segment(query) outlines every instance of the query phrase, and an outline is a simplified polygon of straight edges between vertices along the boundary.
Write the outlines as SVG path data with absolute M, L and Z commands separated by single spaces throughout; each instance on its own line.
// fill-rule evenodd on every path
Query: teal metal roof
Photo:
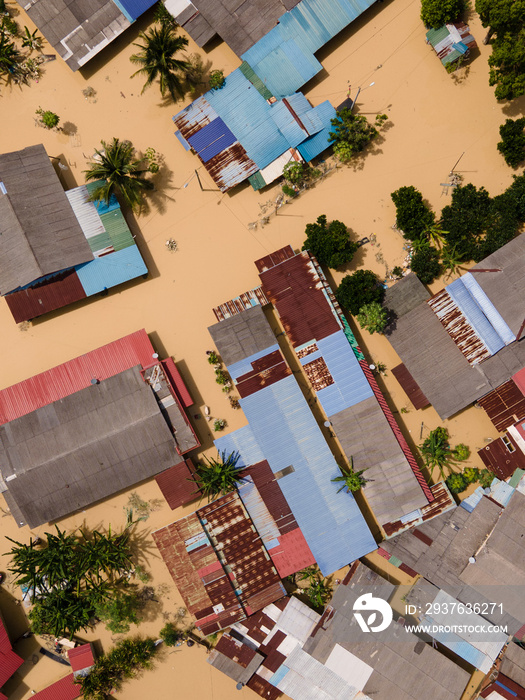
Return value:
M 309 162 L 324 151 L 331 145 L 328 140 L 329 134 L 333 129 L 330 121 L 336 117 L 336 111 L 329 101 L 326 101 L 314 108 L 314 112 L 321 122 L 323 126 L 322 130 L 307 139 L 298 145 L 298 150 L 305 161 Z

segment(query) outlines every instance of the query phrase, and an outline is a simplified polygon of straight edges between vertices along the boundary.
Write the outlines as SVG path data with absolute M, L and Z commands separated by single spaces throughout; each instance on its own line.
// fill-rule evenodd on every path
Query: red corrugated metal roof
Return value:
M 27 321 L 75 302 L 87 297 L 75 269 L 60 273 L 52 278 L 32 287 L 7 295 L 5 298 L 16 323 Z
M 506 437 L 515 449 L 511 453 L 501 438 L 495 440 L 478 451 L 479 456 L 486 467 L 501 480 L 505 480 L 511 476 L 517 468 L 525 470 L 525 455 L 509 433 Z
M 2 693 L 0 691 L 0 700 L 8 700 L 7 696 L 6 696 Z
M 82 695 L 80 685 L 75 683 L 73 673 L 72 673 L 64 678 L 32 696 L 36 700 L 75 700 Z
M 0 617 L 0 689 L 23 663 L 23 659 L 18 656 L 13 650 L 6 630 Z
M 301 530 L 298 528 L 279 537 L 279 545 L 269 550 L 268 551 L 279 574 L 282 579 L 315 563 L 315 559 L 307 543 Z
M 254 674 L 251 679 L 247 682 L 246 686 L 263 698 L 267 700 L 276 700 L 282 696 L 282 692 L 276 687 L 272 685 L 266 680 L 257 674 Z
M 195 482 L 189 480 L 193 473 L 193 464 L 190 458 L 157 475 L 155 479 L 165 499 L 172 510 L 176 508 L 187 504 L 199 498 L 198 488 Z
M 280 351 L 280 349 L 255 360 L 251 364 L 253 369 L 249 372 L 237 378 L 236 383 L 236 387 L 242 399 L 258 391 L 262 388 L 269 386 L 277 382 L 291 374 L 291 369 L 285 361 Z
M 525 398 L 516 382 L 511 379 L 478 400 L 478 404 L 483 408 L 492 422 L 499 432 L 504 431 L 516 422 L 525 418 Z
M 524 396 L 525 396 L 525 368 L 524 368 L 514 375 L 512 378 L 514 382 Z
M 72 668 L 73 672 L 81 671 L 94 665 L 95 662 L 92 649 L 91 644 L 87 643 L 88 644 L 81 645 L 72 649 L 68 652 L 68 658 Z
M 403 389 L 409 399 L 416 410 L 424 408 L 430 405 L 430 403 L 411 374 L 403 363 L 402 363 L 391 369 L 392 373 Z
M 142 329 L 33 377 L 0 391 L 0 424 L 4 424 L 89 386 L 93 377 L 101 381 L 138 365 L 146 367 L 156 362 L 152 357 L 154 349 L 146 332 Z
M 169 379 L 177 394 L 180 401 L 185 408 L 192 406 L 194 402 L 189 391 L 186 386 L 179 371 L 172 358 L 167 358 L 161 362 L 167 374 Z
M 216 645 L 215 649 L 222 654 L 239 665 L 243 668 L 246 668 L 253 659 L 257 652 L 246 645 L 234 639 L 229 634 L 224 634 Z

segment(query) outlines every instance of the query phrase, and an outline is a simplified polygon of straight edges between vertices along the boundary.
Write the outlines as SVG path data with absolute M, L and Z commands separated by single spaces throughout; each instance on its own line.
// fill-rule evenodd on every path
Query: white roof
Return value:
M 334 672 L 344 680 L 359 690 L 363 690 L 373 672 L 373 667 L 363 661 L 340 645 L 336 643 L 325 663 L 326 667 Z

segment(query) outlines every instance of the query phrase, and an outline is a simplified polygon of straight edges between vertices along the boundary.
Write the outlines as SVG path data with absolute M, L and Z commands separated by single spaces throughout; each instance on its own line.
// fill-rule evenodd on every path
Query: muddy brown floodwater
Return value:
M 175 138 L 171 117 L 192 99 L 175 106 L 162 105 L 155 86 L 141 95 L 141 79 L 129 77 L 134 70 L 129 60 L 138 32 L 149 26 L 150 12 L 89 64 L 86 73 L 74 73 L 59 59 L 46 65 L 41 81 L 24 88 L 1 88 L 0 152 L 5 152 L 42 142 L 51 156 L 59 156 L 69 169 L 59 173 L 67 188 L 84 183 L 82 171 L 101 139 L 130 139 L 138 150 L 153 147 L 164 156 L 165 166 L 146 213 L 128 219 L 151 274 L 149 278 L 121 286 L 103 298 L 94 298 L 48 315 L 24 330 L 15 324 L 4 301 L 0 303 L 1 360 L 0 387 L 8 386 L 144 326 L 162 356 L 174 356 L 196 401 L 190 412 L 204 449 L 212 448 L 212 436 L 202 408 L 209 404 L 213 416 L 227 419 L 229 431 L 246 423 L 241 411 L 233 411 L 214 379 L 204 351 L 213 347 L 206 328 L 216 320 L 211 308 L 259 284 L 253 260 L 289 243 L 297 249 L 302 245 L 305 225 L 321 214 L 344 221 L 356 237 L 376 235 L 376 244 L 363 246 L 348 269 L 333 274 L 337 283 L 344 273 L 362 265 L 384 275 L 386 262 L 391 268 L 404 262 L 403 238 L 392 229 L 394 210 L 389 193 L 403 185 L 416 185 L 438 212 L 450 199 L 441 186 L 455 162 L 464 153 L 458 168 L 467 180 L 497 195 L 510 184 L 512 173 L 496 149 L 499 125 L 522 110 L 524 99 L 514 101 L 510 111 L 498 104 L 488 83 L 488 48 L 480 43 L 485 33 L 476 15 L 469 24 L 481 50 L 468 67 L 454 76 L 447 74 L 425 38 L 417 0 L 393 0 L 375 6 L 317 54 L 325 70 L 304 89 L 313 106 L 327 99 L 337 106 L 346 96 L 349 81 L 353 90 L 361 86 L 358 108 L 366 116 L 385 111 L 391 121 L 383 136 L 355 166 L 339 168 L 292 203 L 279 210 L 264 227 L 249 227 L 261 217 L 261 207 L 280 193 L 278 184 L 258 194 L 245 185 L 231 195 L 219 193 L 202 167 L 199 172 L 204 192 L 194 174 L 198 158 L 184 151 Z M 224 700 L 233 697 L 255 697 L 250 690 L 235 691 L 235 683 L 205 663 L 205 650 L 183 646 L 162 653 L 154 671 L 126 684 L 118 696 L 124 700 L 182 698 Z M 154 636 L 183 603 L 148 535 L 143 555 L 159 600 L 149 603 L 140 631 Z M 8 687 L 10 700 L 23 700 L 63 675 L 63 667 L 46 658 L 33 665 L 32 654 L 41 646 L 37 640 L 26 640 L 16 647 L 27 661 Z M 61 528 L 121 526 L 129 494 L 135 489 L 144 500 L 162 499 L 154 480 L 61 521 Z M 441 422 L 432 407 L 416 413 L 389 370 L 381 382 L 395 411 L 411 410 L 395 414 L 415 445 Z M 474 453 L 497 433 L 483 411 L 471 407 L 446 423 L 453 442 L 466 442 Z M 15 638 L 27 628 L 17 590 L 9 579 L 0 594 L 0 606 Z M 393 368 L 400 360 L 385 337 L 356 332 L 367 357 Z M 190 507 L 172 511 L 164 504 L 138 527 L 145 535 L 191 511 Z M 50 132 L 35 126 L 34 115 L 38 106 L 57 112 L 70 134 Z M 219 44 L 204 57 L 227 74 L 241 63 L 225 44 Z M 0 533 L 27 542 L 31 532 L 17 529 L 0 495 Z M 111 645 L 111 635 L 99 627 L 92 636 L 106 649 Z M 165 244 L 168 238 L 176 239 L 179 250 L 170 253 Z M 81 93 L 89 85 L 97 95 L 88 100 Z M 9 549 L 7 540 L 0 536 L 0 553 Z M 21 11 L 19 24 L 33 25 Z M 200 51 L 190 39 L 189 51 Z M 433 292 L 443 285 L 436 281 Z

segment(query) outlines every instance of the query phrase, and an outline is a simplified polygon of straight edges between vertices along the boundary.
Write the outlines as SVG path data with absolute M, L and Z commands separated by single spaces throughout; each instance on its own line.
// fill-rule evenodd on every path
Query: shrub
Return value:
M 220 359 L 218 355 L 213 351 L 208 351 L 207 356 L 208 354 L 208 360 L 209 364 L 213 365 L 217 365 L 220 363 Z
M 412 270 L 418 277 L 423 284 L 430 284 L 442 273 L 442 266 L 440 260 L 440 252 L 429 245 L 423 247 L 412 255 L 410 266 Z
M 402 267 L 398 266 L 395 266 L 392 270 L 392 274 L 394 277 L 398 279 L 402 277 L 403 275 L 403 271 Z
M 396 226 L 401 229 L 405 238 L 411 241 L 425 237 L 425 232 L 432 227 L 435 218 L 434 214 L 428 206 L 424 202 L 422 194 L 413 186 L 404 186 L 391 193 L 391 197 L 396 207 Z
M 306 163 L 293 161 L 286 164 L 283 170 L 283 175 L 284 179 L 293 185 L 302 185 L 304 181 L 308 179 L 310 174 L 308 165 Z
M 129 632 L 131 624 L 138 624 L 140 620 L 138 613 L 142 608 L 143 604 L 136 592 L 118 592 L 112 598 L 99 602 L 95 607 L 95 615 L 101 620 L 106 623 L 106 629 L 115 634 L 121 634 Z
M 373 302 L 364 305 L 360 310 L 357 316 L 357 320 L 362 328 L 367 330 L 371 334 L 383 332 L 387 324 L 387 310 L 383 308 L 381 304 L 377 302 Z
M 55 128 L 58 126 L 60 119 L 58 115 L 48 110 L 44 111 L 40 106 L 36 111 L 36 113 L 39 118 L 39 122 L 44 126 L 49 129 Z
M 469 447 L 463 443 L 459 443 L 453 450 L 454 458 L 459 461 L 463 461 L 467 460 L 470 456 L 471 452 Z
M 308 250 L 316 257 L 320 264 L 335 269 L 350 262 L 358 247 L 357 243 L 350 241 L 349 232 L 345 224 L 335 219 L 328 224 L 326 215 L 318 216 L 317 223 L 307 224 L 305 231 L 306 235 L 306 239 L 301 250 Z
M 471 467 L 466 467 L 463 472 L 463 476 L 468 484 L 473 483 L 479 480 L 480 474 L 479 469 Z
M 230 382 L 230 377 L 228 373 L 224 370 L 220 368 L 216 368 L 218 369 L 215 369 L 216 379 L 216 383 L 220 385 L 225 385 Z
M 482 469 L 479 473 L 479 482 L 482 488 L 489 488 L 491 485 L 494 478 L 494 474 L 487 469 Z
M 217 69 L 210 72 L 209 83 L 211 89 L 216 90 L 222 89 L 224 87 L 226 80 L 222 70 Z
M 223 419 L 215 419 L 214 424 L 214 431 L 217 432 L 222 431 L 225 427 L 227 422 Z
M 503 156 L 507 164 L 512 167 L 516 167 L 525 160 L 525 117 L 514 120 L 507 118 L 505 124 L 501 125 L 499 131 L 502 140 L 497 144 L 497 148 Z
M 287 196 L 292 198 L 296 196 L 298 194 L 297 193 L 294 188 L 286 184 L 282 186 L 282 192 Z
M 370 124 L 364 115 L 354 115 L 349 108 L 344 108 L 338 111 L 336 117 L 330 121 L 334 131 L 329 133 L 329 142 L 333 143 L 333 148 L 334 152 L 342 162 L 348 162 L 357 154 L 362 151 L 379 133 L 377 129 L 374 125 Z M 377 125 L 382 125 L 384 115 L 379 115 L 380 119 Z
M 453 493 L 460 493 L 464 491 L 467 487 L 467 482 L 464 477 L 461 473 L 454 473 L 449 475 L 446 479 L 446 483 L 449 489 Z
M 432 28 L 437 29 L 449 22 L 453 22 L 461 16 L 465 8 L 464 0 L 421 0 L 421 18 L 425 25 Z
M 352 315 L 356 316 L 364 305 L 374 302 L 381 303 L 384 297 L 385 291 L 378 283 L 378 279 L 373 271 L 359 269 L 354 274 L 345 276 L 341 282 L 335 293 L 336 298 L 340 305 L 347 309 Z
M 186 637 L 185 633 L 178 629 L 176 627 L 173 623 L 169 622 L 160 630 L 160 636 L 163 640 L 166 646 L 176 646 L 178 642 L 182 640 Z

